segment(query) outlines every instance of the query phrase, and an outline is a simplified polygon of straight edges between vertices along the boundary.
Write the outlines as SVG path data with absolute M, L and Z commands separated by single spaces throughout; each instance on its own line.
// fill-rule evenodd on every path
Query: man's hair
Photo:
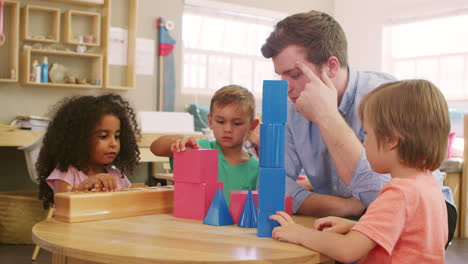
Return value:
M 378 147 L 386 140 L 398 140 L 397 152 L 402 164 L 411 167 L 432 171 L 439 168 L 446 156 L 450 124 L 447 103 L 439 89 L 432 82 L 425 80 L 408 80 L 384 84 L 367 94 L 362 100 L 359 107 L 359 114 L 362 121 L 367 123 L 375 133 Z
M 210 107 L 210 114 L 213 113 L 214 107 L 223 107 L 235 103 L 247 110 L 250 119 L 253 120 L 255 119 L 255 100 L 253 94 L 245 88 L 238 85 L 229 85 L 223 87 L 217 91 L 213 96 L 211 100 Z
M 331 56 L 335 56 L 339 61 L 342 68 L 348 67 L 347 42 L 344 31 L 336 20 L 328 14 L 317 11 L 311 11 L 306 13 L 300 13 L 289 16 L 277 23 L 274 30 L 266 40 L 266 42 L 261 49 L 262 53 L 265 58 L 270 58 L 276 56 L 289 45 L 296 45 L 303 46 L 307 52 L 307 60 L 317 65 L 320 65 L 328 60 Z

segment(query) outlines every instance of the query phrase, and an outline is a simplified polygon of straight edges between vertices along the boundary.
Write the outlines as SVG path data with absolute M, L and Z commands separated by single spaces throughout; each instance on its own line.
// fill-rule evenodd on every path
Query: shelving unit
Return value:
M 56 8 L 40 6 L 31 5 L 27 4 L 22 9 L 21 19 L 22 29 L 22 40 L 25 41 L 41 42 L 46 43 L 58 43 L 60 38 L 59 34 L 60 30 L 60 9 Z M 49 27 L 40 26 L 45 24 Z M 38 38 L 38 36 L 42 36 L 44 38 Z
M 70 62 L 76 65 L 80 63 L 84 65 L 91 65 L 91 67 L 76 67 L 83 70 L 81 71 L 74 70 L 78 72 L 77 77 L 82 78 L 87 78 L 88 80 L 97 79 L 102 80 L 103 56 L 99 54 L 82 53 L 61 51 L 47 50 L 24 49 L 22 52 L 22 58 L 21 81 L 24 84 L 36 86 L 61 87 L 88 88 L 102 88 L 102 85 L 96 85 L 88 83 L 84 84 L 56 83 L 49 82 L 47 83 L 37 83 L 29 80 L 29 77 L 32 70 L 31 63 L 34 60 L 42 61 L 41 59 L 46 55 L 49 59 L 49 68 L 51 68 L 54 63 L 59 63 L 66 66 Z
M 4 23 L 4 28 L 5 42 L 3 46 L 0 46 L 0 58 L 2 58 L 3 63 L 0 63 L 0 83 L 7 82 L 18 82 L 18 62 L 19 28 L 19 2 L 6 0 L 4 3 L 4 21 L 12 21 L 9 23 Z M 13 77 L 11 73 L 12 69 L 15 72 Z
M 75 10 L 69 10 L 64 13 L 63 18 L 63 39 L 66 44 L 78 45 L 95 46 L 100 46 L 100 35 L 101 17 L 99 13 L 91 12 L 87 12 Z M 78 36 L 80 36 L 84 39 L 82 42 L 78 41 Z M 92 41 L 87 41 L 87 37 L 92 36 Z M 78 20 L 83 23 L 73 23 Z
M 41 0 L 32 4 L 26 0 L 5 0 L 5 22 L 6 43 L 0 47 L 0 87 L 4 83 L 19 82 L 23 85 L 42 87 L 55 87 L 98 88 L 128 90 L 135 88 L 135 56 L 137 8 L 138 0 Z M 30 80 L 33 60 L 37 60 L 41 64 L 44 56 L 48 56 L 49 71 L 53 68 L 53 64 L 57 63 L 65 67 L 58 73 L 71 75 L 83 81 L 86 77 L 88 84 L 60 83 L 36 83 Z M 121 27 L 128 31 L 127 55 L 127 65 L 122 66 L 108 65 L 109 49 L 109 30 L 111 26 L 111 16 L 112 12 L 119 21 L 116 26 Z M 86 46 L 86 50 L 82 53 L 75 52 L 79 46 Z M 112 3 L 116 4 L 112 11 Z M 83 42 L 78 36 L 83 36 Z M 62 80 L 61 74 L 58 79 Z
M 135 88 L 135 56 L 136 34 L 136 24 L 137 16 L 136 18 L 138 0 L 127 0 L 128 5 L 126 9 L 128 14 L 127 28 L 128 32 L 127 62 L 127 66 L 114 66 L 108 64 L 109 37 L 109 29 L 111 28 L 112 0 L 105 0 L 103 11 L 103 19 L 102 46 L 104 57 L 103 82 L 103 87 L 110 89 L 126 90 Z M 120 78 L 123 79 L 123 83 L 116 83 L 115 80 Z M 113 68 L 117 73 L 113 75 Z

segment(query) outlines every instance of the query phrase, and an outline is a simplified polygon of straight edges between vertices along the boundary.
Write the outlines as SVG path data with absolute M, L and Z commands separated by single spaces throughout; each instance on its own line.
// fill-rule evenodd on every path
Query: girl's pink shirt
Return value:
M 57 168 L 50 174 L 46 180 L 47 183 L 56 194 L 55 184 L 55 180 L 61 180 L 66 182 L 72 186 L 77 186 L 88 177 L 88 176 L 81 171 L 72 166 L 69 166 L 68 170 L 64 172 L 61 171 Z M 126 189 L 130 188 L 131 184 L 127 177 L 117 170 L 109 167 L 106 167 L 107 172 L 115 178 L 117 185 L 117 189 Z

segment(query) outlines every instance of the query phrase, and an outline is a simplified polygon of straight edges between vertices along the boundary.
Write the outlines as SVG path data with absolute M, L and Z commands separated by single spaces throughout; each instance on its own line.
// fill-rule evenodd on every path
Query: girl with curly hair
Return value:
M 125 100 L 120 95 L 112 94 L 98 96 L 80 96 L 65 98 L 56 107 L 55 113 L 45 135 L 43 143 L 36 166 L 40 181 L 39 199 L 43 200 L 45 209 L 53 205 L 53 194 L 59 192 L 65 192 L 71 188 L 82 190 L 90 190 L 94 189 L 106 191 L 129 188 L 131 184 L 125 175 L 132 172 L 138 164 L 140 154 L 137 144 L 137 139 L 140 135 L 135 116 L 135 112 Z

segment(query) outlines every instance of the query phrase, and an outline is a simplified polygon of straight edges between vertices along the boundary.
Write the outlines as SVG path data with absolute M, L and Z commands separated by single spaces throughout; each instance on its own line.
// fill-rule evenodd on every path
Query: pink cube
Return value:
M 285 210 L 284 210 L 287 214 L 292 215 L 292 197 L 291 195 L 287 195 L 285 198 L 285 204 L 284 206 Z
M 175 182 L 200 183 L 211 183 L 216 184 L 218 177 L 218 150 L 206 149 L 187 149 L 184 151 L 174 153 L 174 166 L 173 175 Z
M 216 183 L 208 184 L 210 183 L 195 183 L 177 182 L 177 180 L 174 184 L 174 195 L 173 214 L 175 217 L 193 219 L 202 220 L 204 219 L 214 197 L 216 193 L 217 187 Z
M 229 206 L 231 215 L 235 224 L 237 224 L 240 218 L 248 193 L 248 191 L 244 190 L 236 190 L 234 191 L 230 191 L 230 202 Z M 252 194 L 254 201 L 255 206 L 258 208 L 258 190 L 253 190 Z

